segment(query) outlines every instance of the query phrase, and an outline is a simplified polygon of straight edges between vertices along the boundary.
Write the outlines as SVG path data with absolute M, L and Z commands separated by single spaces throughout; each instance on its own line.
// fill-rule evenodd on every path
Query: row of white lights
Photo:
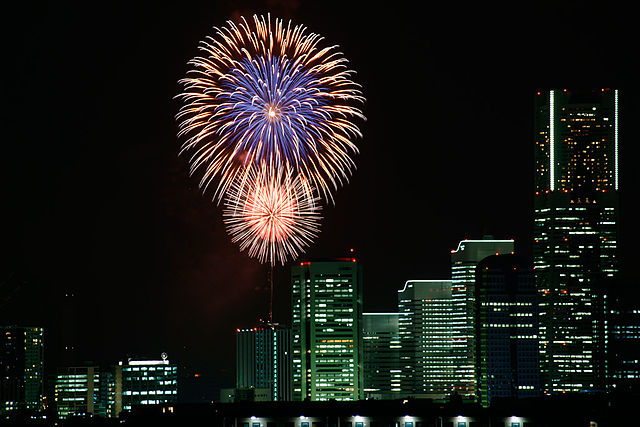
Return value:
M 352 417 L 356 422 L 365 421 L 366 419 L 367 418 L 357 415 L 356 415 Z M 508 419 L 513 422 L 517 422 L 521 421 L 521 417 L 512 416 Z M 461 415 L 457 416 L 457 421 L 466 421 L 469 419 L 468 418 Z M 405 415 L 404 418 L 406 421 L 410 421 L 414 418 L 413 417 L 409 415 Z M 298 418 L 302 420 L 308 418 L 301 414 Z M 253 416 L 251 416 L 251 420 L 255 420 L 259 417 Z

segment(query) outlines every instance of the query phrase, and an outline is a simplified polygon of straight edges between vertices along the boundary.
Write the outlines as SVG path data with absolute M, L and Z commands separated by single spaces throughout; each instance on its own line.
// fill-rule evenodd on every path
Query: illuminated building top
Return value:
M 537 93 L 535 104 L 535 163 L 536 167 L 535 190 L 537 194 L 559 191 L 571 193 L 579 197 L 587 197 L 593 193 L 617 190 L 619 186 L 618 173 L 618 111 L 619 90 L 605 89 L 585 91 L 563 89 Z

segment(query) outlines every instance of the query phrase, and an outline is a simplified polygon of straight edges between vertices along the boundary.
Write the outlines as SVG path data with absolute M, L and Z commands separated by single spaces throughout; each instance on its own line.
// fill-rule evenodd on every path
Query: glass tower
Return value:
M 618 274 L 618 215 L 619 209 L 618 144 L 619 94 L 617 90 L 565 90 L 539 91 L 535 99 L 535 119 L 534 240 L 533 251 L 536 282 L 540 300 L 540 359 L 543 391 L 548 394 L 597 390 L 603 390 L 606 376 L 606 363 L 607 325 L 604 319 L 606 307 L 605 286 Z
M 7 326 L 0 326 L 0 417 L 6 417 L 15 412 L 40 412 L 43 408 L 43 370 L 44 366 L 43 345 L 43 329 L 39 327 Z
M 478 263 L 488 256 L 506 254 L 512 254 L 514 250 L 514 240 L 496 240 L 486 235 L 482 240 L 468 240 L 460 241 L 456 250 L 451 250 L 452 305 L 452 349 L 454 361 L 455 392 L 464 397 L 476 396 L 476 372 L 475 367 L 476 359 L 475 330 L 474 326 L 476 317 L 475 290 L 475 273 Z
M 452 282 L 448 280 L 412 280 L 406 282 L 404 288 L 398 291 L 399 330 L 400 342 L 401 397 L 425 397 L 437 399 L 445 399 L 452 393 L 457 382 L 455 378 L 455 346 L 453 341 L 454 303 L 452 295 Z
M 400 397 L 401 385 L 401 373 L 399 361 L 400 342 L 399 331 L 399 313 L 363 313 L 363 352 L 364 390 L 365 398 L 380 399 L 392 399 Z
M 361 270 L 354 257 L 327 261 L 304 262 L 293 266 L 291 272 L 292 294 L 292 339 L 293 361 L 293 400 L 359 400 L 363 398 L 362 373 L 362 336 L 361 327 L 362 305 L 362 275 Z
M 265 388 L 270 390 L 272 401 L 286 401 L 291 400 L 291 329 L 284 328 L 277 325 L 266 325 L 248 329 L 236 329 L 236 387 L 240 389 L 251 388 L 260 389 Z

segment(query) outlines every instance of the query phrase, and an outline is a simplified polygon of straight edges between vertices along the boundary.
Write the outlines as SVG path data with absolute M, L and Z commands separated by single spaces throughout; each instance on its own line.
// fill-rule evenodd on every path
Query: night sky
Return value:
M 352 247 L 364 269 L 364 311 L 394 310 L 397 291 L 407 279 L 448 279 L 449 253 L 463 238 L 481 238 L 483 234 L 516 239 L 516 251 L 530 258 L 533 199 L 533 97 L 537 89 L 573 87 L 618 88 L 621 92 L 621 181 L 623 250 L 640 237 L 635 221 L 640 210 L 631 206 L 638 195 L 639 172 L 634 163 L 638 155 L 640 98 L 637 61 L 638 32 L 631 8 L 566 2 L 548 7 L 533 3 L 505 9 L 483 2 L 417 6 L 408 2 L 282 1 L 210 1 L 202 2 L 17 2 L 3 7 L 2 92 L 2 222 L 0 270 L 0 322 L 44 325 L 46 334 L 46 369 L 51 372 L 66 359 L 63 342 L 76 341 L 74 359 L 106 365 L 131 356 L 158 357 L 163 350 L 181 367 L 181 401 L 216 400 L 219 387 L 234 386 L 234 328 L 252 326 L 269 311 L 265 288 L 268 269 L 232 245 L 223 227 L 221 210 L 188 174 L 187 157 L 179 157 L 176 122 L 178 82 L 188 70 L 187 61 L 198 54 L 197 43 L 230 18 L 270 12 L 323 35 L 328 44 L 340 44 L 367 98 L 356 172 L 324 213 L 322 232 L 307 254 L 310 258 L 343 256 Z M 289 268 L 276 269 L 275 319 L 289 324 Z

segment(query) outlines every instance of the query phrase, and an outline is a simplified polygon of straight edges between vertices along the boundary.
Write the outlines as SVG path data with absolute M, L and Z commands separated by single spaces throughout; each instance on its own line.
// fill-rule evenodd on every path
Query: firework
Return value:
M 239 243 L 241 251 L 247 249 L 249 256 L 256 257 L 262 262 L 267 261 L 273 266 L 277 260 L 284 265 L 288 257 L 294 258 L 308 246 L 319 231 L 320 207 L 310 184 L 299 175 L 295 175 L 281 168 L 273 168 L 263 164 L 261 167 L 252 166 L 247 172 L 242 174 L 229 186 L 225 199 L 225 208 L 223 214 L 225 223 L 234 243 Z
M 215 28 L 215 35 L 202 42 L 200 48 L 205 53 L 189 62 L 193 68 L 181 82 L 185 90 L 180 96 L 184 102 L 177 116 L 179 123 L 179 135 L 184 141 L 181 152 L 189 151 L 191 172 L 202 171 L 200 186 L 206 189 L 216 180 L 214 197 L 220 201 L 234 181 L 247 181 L 239 175 L 253 169 L 251 165 L 264 165 L 301 175 L 301 179 L 310 183 L 327 200 L 332 200 L 331 192 L 348 179 L 354 166 L 351 155 L 359 151 L 352 140 L 362 136 L 355 121 L 365 119 L 359 107 L 364 101 L 359 85 L 350 80 L 354 72 L 347 68 L 347 61 L 335 46 L 322 47 L 322 36 L 307 32 L 304 26 L 283 25 L 283 20 L 254 16 L 252 26 L 243 17 L 239 25 L 227 20 L 227 27 Z

